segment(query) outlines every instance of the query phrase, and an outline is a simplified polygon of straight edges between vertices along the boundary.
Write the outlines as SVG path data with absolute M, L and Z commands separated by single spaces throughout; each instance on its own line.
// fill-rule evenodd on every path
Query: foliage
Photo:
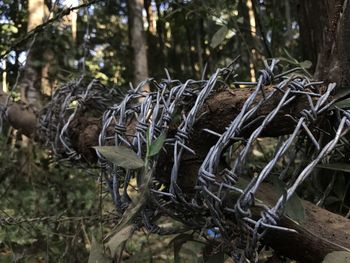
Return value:
M 108 196 L 103 191 L 97 170 L 71 169 L 53 161 L 47 152 L 24 140 L 11 129 L 4 129 L 0 145 L 0 261 L 55 262 L 67 262 L 102 261 L 106 259 L 105 248 L 101 245 L 107 233 L 113 233 L 113 225 L 117 219 Z M 164 68 L 168 69 L 171 75 L 178 79 L 201 78 L 206 67 L 206 73 L 211 72 L 216 68 L 230 63 L 229 57 L 241 56 L 237 69 L 241 79 L 252 79 L 251 67 L 256 70 L 262 58 L 279 57 L 307 70 L 312 66 L 310 61 L 304 60 L 301 56 L 296 6 L 290 1 L 254 1 L 252 9 L 248 8 L 246 0 L 211 0 L 205 1 L 145 0 L 145 24 L 148 47 L 148 60 L 150 77 L 165 78 Z M 76 39 L 72 35 L 72 25 L 70 19 L 62 19 L 50 24 L 38 35 L 30 48 L 30 42 L 13 49 L 13 43 L 27 34 L 28 12 L 28 0 L 22 1 L 0 0 L 0 54 L 8 50 L 12 50 L 0 63 L 0 73 L 3 81 L 11 90 L 15 88 L 29 50 L 37 54 L 35 62 L 39 71 L 48 66 L 48 81 L 51 91 L 60 83 L 85 75 L 98 78 L 107 85 L 127 86 L 132 77 L 127 5 L 126 1 L 101 1 L 91 6 L 78 10 Z M 120 255 L 131 262 L 186 260 L 190 262 L 196 257 L 203 256 L 207 240 L 192 233 L 184 233 L 177 236 L 161 237 L 153 235 L 145 237 L 142 232 L 131 228 L 130 218 L 124 218 L 127 222 L 120 231 L 106 243 L 114 255 L 123 245 L 125 252 Z M 298 191 L 300 196 L 345 215 L 349 210 L 349 165 L 345 162 L 349 160 L 349 147 L 344 145 L 343 154 L 335 155 L 327 163 L 320 165 L 312 180 L 306 182 L 306 186 Z M 254 160 L 248 160 L 247 174 L 253 174 L 257 168 L 274 154 L 271 146 L 278 143 L 274 141 L 265 140 L 255 149 Z M 118 151 L 97 149 L 106 158 L 130 168 L 130 159 Z M 296 195 L 285 212 L 294 219 L 302 221 L 304 214 Z M 148 157 L 153 156 L 161 150 L 165 137 L 164 133 L 148 147 Z M 44 1 L 53 16 L 65 8 L 64 1 Z M 134 156 L 132 164 L 141 168 L 145 165 L 144 161 Z M 222 260 L 223 253 L 208 255 L 208 260 Z M 334 105 L 340 108 L 349 108 L 348 99 Z M 142 205 L 141 201 L 130 208 L 129 217 Z M 251 28 L 249 10 L 254 13 L 256 26 Z M 282 182 L 276 182 L 276 191 L 283 192 L 285 187 Z M 287 160 L 283 160 L 276 174 L 280 173 Z M 310 158 L 308 149 L 304 149 L 305 158 Z M 140 199 L 145 199 L 145 192 L 141 192 Z M 227 154 L 228 163 L 234 157 Z M 175 224 L 170 219 L 163 224 Z M 299 155 L 298 162 L 304 161 Z M 2 225 L 3 218 L 8 220 Z M 18 95 L 20 90 L 13 90 Z
M 3 257 L 7 256 L 9 261 L 18 260 L 22 262 L 60 261 L 69 262 L 83 261 L 89 254 L 88 249 L 91 245 L 91 237 L 93 233 L 101 239 L 101 232 L 100 225 L 108 219 L 108 215 L 101 215 L 100 199 L 100 187 L 96 183 L 97 175 L 87 170 L 73 171 L 51 161 L 45 152 L 39 151 L 35 145 L 20 146 L 24 142 L 8 140 L 1 140 L 0 151 L 0 179 L 1 185 L 0 192 L 1 200 L 0 220 L 8 219 L 0 229 L 0 250 Z

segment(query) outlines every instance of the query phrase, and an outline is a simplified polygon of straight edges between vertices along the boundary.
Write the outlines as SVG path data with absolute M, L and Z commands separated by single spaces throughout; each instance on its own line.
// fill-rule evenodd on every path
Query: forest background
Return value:
M 63 83 L 85 76 L 98 79 L 108 87 L 119 87 L 124 90 L 148 77 L 159 79 L 166 77 L 165 70 L 176 80 L 200 79 L 202 75 L 214 72 L 216 68 L 228 65 L 236 56 L 240 56 L 235 69 L 241 80 L 255 81 L 257 72 L 261 68 L 263 59 L 275 57 L 292 64 L 299 65 L 313 72 L 317 55 L 315 51 L 308 50 L 301 43 L 298 12 L 300 6 L 287 0 L 272 0 L 266 1 L 240 0 L 176 1 L 146 0 L 114 1 L 110 0 L 89 2 L 74 0 L 24 0 L 20 1 L 0 0 L 0 59 L 1 89 L 5 92 L 10 93 L 15 100 L 22 100 L 39 107 L 49 101 L 53 91 Z M 3 124 L 0 140 L 0 218 L 12 219 L 11 223 L 0 226 L 0 261 L 35 262 L 86 262 L 92 249 L 113 227 L 113 209 L 107 193 L 100 183 L 98 170 L 74 169 L 52 160 L 50 153 L 30 141 L 10 127 Z M 144 236 L 140 234 L 127 244 L 125 258 L 142 261 L 147 260 L 173 260 L 172 237 L 162 238 L 154 236 Z M 345 178 L 338 176 L 335 180 L 335 191 L 329 194 L 322 204 L 333 211 L 346 215 L 348 209 L 343 201 L 349 184 L 344 184 Z M 195 257 L 202 253 L 202 243 L 192 243 L 182 250 L 186 257 Z M 305 194 L 304 198 L 313 198 L 313 194 Z

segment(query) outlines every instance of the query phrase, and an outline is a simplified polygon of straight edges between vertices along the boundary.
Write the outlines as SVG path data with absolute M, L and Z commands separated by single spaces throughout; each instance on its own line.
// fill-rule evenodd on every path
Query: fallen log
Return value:
M 305 210 L 305 220 L 300 224 L 285 216 L 279 221 L 279 225 L 296 230 L 298 233 L 293 233 L 273 230 L 269 230 L 265 238 L 265 243 L 277 251 L 282 255 L 298 260 L 298 262 L 313 263 L 318 263 L 322 261 L 326 255 L 334 251 L 350 251 L 350 220 L 342 216 L 330 212 L 315 205 L 308 201 L 302 200 L 302 204 Z M 276 192 L 270 184 L 263 184 L 258 194 L 258 198 L 261 198 L 269 204 L 274 204 L 276 200 Z M 256 216 L 259 216 L 259 211 L 255 210 Z
M 303 262 L 319 262 L 330 252 L 336 250 L 350 250 L 350 220 L 314 205 L 306 201 L 302 201 L 307 214 L 304 223 L 300 225 L 285 217 L 280 220 L 279 225 L 298 230 L 298 234 L 293 234 L 277 231 L 270 231 L 266 237 L 266 243 L 284 255 L 297 259 Z M 216 137 L 203 131 L 206 128 L 221 134 L 239 112 L 246 99 L 251 95 L 254 89 L 241 89 L 229 90 L 225 89 L 214 93 L 206 102 L 202 110 L 202 116 L 195 125 L 193 134 L 191 134 L 190 146 L 195 150 L 197 156 L 183 155 L 180 172 L 186 180 L 182 183 L 182 187 L 190 190 L 195 184 L 199 167 L 208 150 L 216 141 Z M 98 137 L 101 127 L 99 118 L 79 117 L 71 123 L 69 131 L 74 143 L 74 149 L 89 160 L 96 160 L 94 151 L 90 147 L 97 145 Z M 10 124 L 24 134 L 33 138 L 36 133 L 37 117 L 30 107 L 18 103 L 10 102 L 6 109 L 6 117 Z M 292 104 L 279 112 L 275 120 L 263 132 L 263 136 L 278 136 L 291 133 L 295 127 L 295 123 L 289 116 L 297 116 L 306 105 L 305 99 L 301 97 Z M 168 181 L 171 164 L 166 155 L 160 156 L 157 176 L 159 180 Z M 264 116 L 273 110 L 280 99 L 277 95 L 275 100 L 271 103 L 263 106 L 255 115 Z M 267 185 L 265 190 L 260 192 L 260 199 L 265 200 L 273 200 L 274 191 Z M 0 92 L 0 105 L 5 107 L 7 100 L 7 95 Z M 272 87 L 267 87 L 266 93 Z M 246 130 L 247 135 L 252 130 Z M 256 100 L 260 99 L 259 95 Z

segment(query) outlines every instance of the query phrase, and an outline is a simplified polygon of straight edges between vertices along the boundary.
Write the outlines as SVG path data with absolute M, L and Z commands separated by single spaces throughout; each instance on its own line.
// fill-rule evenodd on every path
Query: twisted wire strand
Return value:
M 258 244 L 268 229 L 277 229 L 281 231 L 294 231 L 277 225 L 278 219 L 282 216 L 286 203 L 297 189 L 310 175 L 318 163 L 322 161 L 334 151 L 342 136 L 350 129 L 350 112 L 339 109 L 340 121 L 333 139 L 325 145 L 321 145 L 315 124 L 321 114 L 329 110 L 333 102 L 332 95 L 336 84 L 329 84 L 325 92 L 321 92 L 322 82 L 314 81 L 300 73 L 303 69 L 297 68 L 277 73 L 278 60 L 273 59 L 265 63 L 265 69 L 260 70 L 257 82 L 238 82 L 234 73 L 234 64 L 218 70 L 207 79 L 180 81 L 172 79 L 166 70 L 167 78 L 158 82 L 153 79 L 147 79 L 123 95 L 113 90 L 108 90 L 94 80 L 85 85 L 82 80 L 65 85 L 53 95 L 52 101 L 44 111 L 40 120 L 40 130 L 46 137 L 46 145 L 51 146 L 57 158 L 81 162 L 82 157 L 73 149 L 69 130 L 72 123 L 78 116 L 83 115 L 88 107 L 96 107 L 101 117 L 101 129 L 98 139 L 98 146 L 123 145 L 129 147 L 141 158 L 145 158 L 148 138 L 151 144 L 163 134 L 167 137 L 160 153 L 151 157 L 151 166 L 156 167 L 159 156 L 166 151 L 172 162 L 169 184 L 165 188 L 153 175 L 155 168 L 151 172 L 152 181 L 149 191 L 149 200 L 135 220 L 138 226 L 143 226 L 153 233 L 169 233 L 154 222 L 160 215 L 169 216 L 183 223 L 187 229 L 194 229 L 205 235 L 208 229 L 218 229 L 222 240 L 229 242 L 236 237 L 238 241 L 232 250 L 232 256 L 235 262 L 256 262 Z M 194 195 L 187 195 L 178 185 L 182 155 L 186 151 L 195 156 L 194 150 L 189 147 L 194 125 L 200 117 L 201 110 L 207 99 L 220 87 L 229 88 L 232 84 L 252 86 L 256 88 L 247 99 L 237 115 L 222 134 L 207 129 L 203 130 L 218 137 L 216 144 L 210 148 L 199 169 Z M 288 116 L 295 124 L 293 133 L 288 136 L 280 138 L 273 155 L 244 188 L 237 183 L 245 173 L 246 164 L 258 139 L 269 125 L 275 121 L 278 114 L 298 99 L 304 99 L 307 106 L 296 116 Z M 142 182 L 142 170 L 124 169 L 110 162 L 97 151 L 98 161 L 117 210 L 121 214 L 125 211 L 132 199 L 129 195 L 132 179 L 136 178 L 138 188 Z M 286 183 L 287 189 L 271 207 L 256 202 L 255 196 L 262 183 L 268 178 L 273 176 L 272 171 L 279 168 L 279 160 L 286 158 L 290 161 L 282 170 L 280 176 Z M 301 137 L 314 146 L 314 155 L 302 165 L 293 176 L 287 176 L 299 151 L 297 142 Z M 232 140 L 239 141 L 241 146 L 235 150 L 236 157 L 231 168 L 219 169 L 220 158 L 228 146 L 232 145 Z M 256 117 L 256 113 L 266 105 L 276 100 L 277 97 L 278 101 L 272 111 L 263 116 Z M 262 209 L 260 217 L 253 219 L 251 209 L 258 206 Z M 242 138 L 244 130 L 252 130 L 248 138 Z M 143 92 L 144 85 L 149 85 L 152 92 Z M 175 132 L 169 135 L 170 127 L 175 125 Z M 74 102 L 78 105 L 73 109 L 69 106 Z M 134 128 L 128 128 L 129 123 L 134 123 Z

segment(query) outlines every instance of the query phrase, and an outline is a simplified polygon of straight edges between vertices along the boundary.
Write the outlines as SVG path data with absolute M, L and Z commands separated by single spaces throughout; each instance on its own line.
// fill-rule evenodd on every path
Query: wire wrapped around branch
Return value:
M 268 229 L 293 232 L 293 228 L 279 227 L 278 223 L 286 204 L 296 190 L 308 177 L 318 163 L 323 161 L 338 146 L 340 137 L 348 131 L 350 123 L 349 112 L 342 111 L 335 131 L 326 143 L 322 139 L 322 129 L 317 127 L 320 116 L 326 114 L 333 102 L 331 95 L 336 84 L 329 84 L 326 88 L 321 82 L 317 82 L 302 74 L 299 68 L 278 73 L 277 60 L 272 59 L 260 73 L 257 83 L 246 83 L 237 81 L 233 65 L 217 70 L 209 79 L 180 81 L 168 78 L 158 82 L 153 79 L 147 79 L 122 97 L 113 90 L 106 89 L 94 80 L 86 88 L 81 82 L 68 84 L 56 92 L 52 101 L 44 111 L 41 120 L 41 133 L 46 135 L 46 144 L 51 146 L 59 159 L 82 160 L 74 145 L 72 124 L 77 117 L 91 116 L 92 108 L 95 117 L 103 117 L 95 120 L 96 126 L 93 132 L 98 135 L 97 146 L 122 146 L 130 148 L 143 160 L 149 157 L 151 182 L 146 201 L 132 221 L 152 232 L 167 233 L 155 223 L 159 216 L 169 216 L 183 223 L 189 229 L 197 230 L 206 235 L 208 229 L 217 228 L 236 262 L 241 262 L 245 259 L 256 261 L 258 244 Z M 145 176 L 143 169 L 125 169 L 116 165 L 97 152 L 99 164 L 117 210 L 123 214 L 134 200 L 129 194 L 133 177 L 137 182 L 136 187 L 142 189 Z M 291 134 L 286 137 L 281 137 L 278 144 L 274 145 L 274 154 L 261 167 L 257 168 L 247 184 L 242 186 L 242 179 L 249 174 L 248 165 L 259 138 L 271 134 Z M 233 114 L 211 122 L 213 108 L 221 110 L 219 105 L 214 104 L 217 95 L 233 92 L 232 88 L 241 85 L 253 86 L 251 91 L 240 105 L 234 105 L 229 109 Z M 274 177 L 286 183 L 286 192 L 278 197 L 276 203 L 271 206 L 257 202 L 256 195 L 263 182 Z M 150 157 L 147 154 L 149 145 L 155 142 L 161 135 L 167 138 L 160 152 Z M 234 158 L 231 167 L 222 167 L 222 158 L 225 153 Z M 312 148 L 312 155 L 304 157 L 298 149 L 305 144 Z M 257 207 L 261 210 L 260 217 L 253 216 L 252 209 Z M 151 92 L 142 92 L 144 85 L 151 86 Z M 236 87 L 234 96 L 247 90 Z M 294 163 L 296 156 L 304 158 L 302 163 Z M 285 132 L 273 128 L 284 126 Z M 204 141 L 203 132 L 211 139 Z M 195 178 L 188 178 L 188 173 L 195 174 Z

